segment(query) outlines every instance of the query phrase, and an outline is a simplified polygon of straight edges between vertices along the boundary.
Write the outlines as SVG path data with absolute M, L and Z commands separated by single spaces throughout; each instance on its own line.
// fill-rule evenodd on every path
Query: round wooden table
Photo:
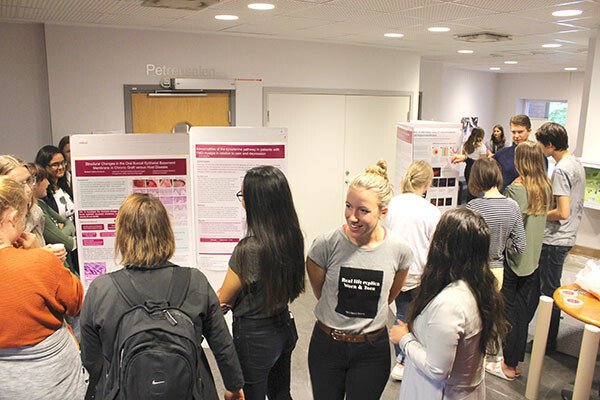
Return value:
M 583 336 L 577 368 L 576 377 L 573 392 L 572 400 L 589 399 L 600 338 L 600 300 L 588 292 L 582 289 L 576 284 L 569 284 L 558 288 L 554 293 L 553 298 L 556 304 L 561 310 L 574 318 L 586 323 Z M 567 289 L 576 292 L 577 296 L 573 298 L 583 301 L 582 307 L 573 307 L 568 304 L 568 297 L 561 294 L 562 289 Z

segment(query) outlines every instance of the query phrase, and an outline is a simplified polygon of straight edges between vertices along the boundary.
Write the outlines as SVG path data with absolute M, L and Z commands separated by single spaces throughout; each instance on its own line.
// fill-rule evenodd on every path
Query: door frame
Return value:
M 176 95 L 195 94 L 225 93 L 229 94 L 229 108 L 230 112 L 229 122 L 229 126 L 235 126 L 235 89 L 227 90 L 228 89 L 210 90 L 206 89 L 182 90 L 166 89 L 159 85 L 123 85 L 124 99 L 125 133 L 133 133 L 132 99 L 132 94 L 141 93 L 158 93 L 166 95 L 172 94 Z
M 346 89 L 307 88 L 283 87 L 263 87 L 263 126 L 268 126 L 269 118 L 268 98 L 269 94 L 296 94 L 319 95 L 343 95 L 356 96 L 407 97 L 409 98 L 409 108 L 407 118 L 408 122 L 413 112 L 413 99 L 414 93 L 409 91 L 396 91 L 374 90 Z

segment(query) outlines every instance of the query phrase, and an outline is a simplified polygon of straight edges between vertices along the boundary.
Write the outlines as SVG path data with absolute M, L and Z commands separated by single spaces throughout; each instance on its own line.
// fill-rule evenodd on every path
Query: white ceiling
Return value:
M 421 53 L 424 60 L 439 61 L 465 68 L 488 71 L 490 67 L 501 67 L 500 72 L 549 72 L 562 71 L 564 67 L 577 67 L 579 71 L 585 68 L 589 36 L 600 27 L 600 0 L 254 0 L 225 0 L 199 11 L 141 6 L 142 0 L 0 0 L 0 21 L 33 22 L 56 24 L 157 29 L 173 31 L 203 32 L 316 41 L 389 48 Z M 453 35 L 476 33 L 482 31 L 511 35 L 513 40 L 491 43 L 468 43 L 456 40 Z M 248 9 L 247 5 L 254 2 L 270 2 L 276 6 L 272 11 L 256 11 Z M 576 17 L 552 17 L 553 10 L 580 9 L 584 13 Z M 235 21 L 218 21 L 213 18 L 219 14 L 233 14 L 240 17 Z M 452 29 L 446 33 L 433 33 L 426 31 L 429 26 L 445 26 Z M 405 34 L 403 38 L 385 38 L 383 33 L 394 32 Z M 544 43 L 560 43 L 562 47 L 554 49 L 541 48 Z M 474 54 L 457 54 L 458 49 L 472 49 Z M 518 65 L 504 65 L 507 60 L 518 61 Z

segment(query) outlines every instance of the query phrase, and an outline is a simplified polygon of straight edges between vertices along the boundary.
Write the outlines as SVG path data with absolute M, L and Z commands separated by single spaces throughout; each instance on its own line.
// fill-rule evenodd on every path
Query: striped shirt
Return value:
M 524 251 L 526 243 L 524 226 L 520 209 L 517 203 L 513 200 L 505 197 L 497 198 L 484 198 L 472 199 L 465 207 L 481 215 L 487 223 L 490 230 L 490 268 L 503 267 L 504 256 L 504 252 L 506 248 L 519 253 Z

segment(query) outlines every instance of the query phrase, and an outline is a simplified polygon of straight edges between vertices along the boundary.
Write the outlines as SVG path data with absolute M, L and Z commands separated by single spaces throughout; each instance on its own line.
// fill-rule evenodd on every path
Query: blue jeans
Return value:
M 386 328 L 375 340 L 358 343 L 352 343 L 335 340 L 315 325 L 309 346 L 308 363 L 314 400 L 348 400 L 379 400 L 389 378 L 391 357 L 389 345 L 389 337 Z
M 416 296 L 417 288 L 415 288 L 410 290 L 401 292 L 395 299 L 396 310 L 396 318 L 401 321 L 406 322 L 409 305 Z M 396 359 L 397 363 L 404 364 L 404 354 L 400 348 L 399 344 L 394 344 Z M 393 323 L 396 324 L 396 321 Z
M 273 317 L 261 319 L 239 318 L 234 318 L 233 325 L 234 343 L 243 372 L 245 384 L 244 389 L 246 400 L 264 400 L 266 395 L 271 400 L 291 400 L 290 388 L 291 372 L 291 356 L 296 344 L 298 337 L 294 320 L 287 310 Z
M 571 246 L 559 246 L 543 244 L 539 262 L 539 269 L 540 289 L 542 294 L 552 298 L 555 290 L 561 286 L 561 279 L 564 262 L 568 252 L 571 250 Z M 553 305 L 549 333 L 548 337 L 547 348 L 552 350 L 556 348 L 557 337 L 558 333 L 560 318 L 560 310 L 554 303 Z

